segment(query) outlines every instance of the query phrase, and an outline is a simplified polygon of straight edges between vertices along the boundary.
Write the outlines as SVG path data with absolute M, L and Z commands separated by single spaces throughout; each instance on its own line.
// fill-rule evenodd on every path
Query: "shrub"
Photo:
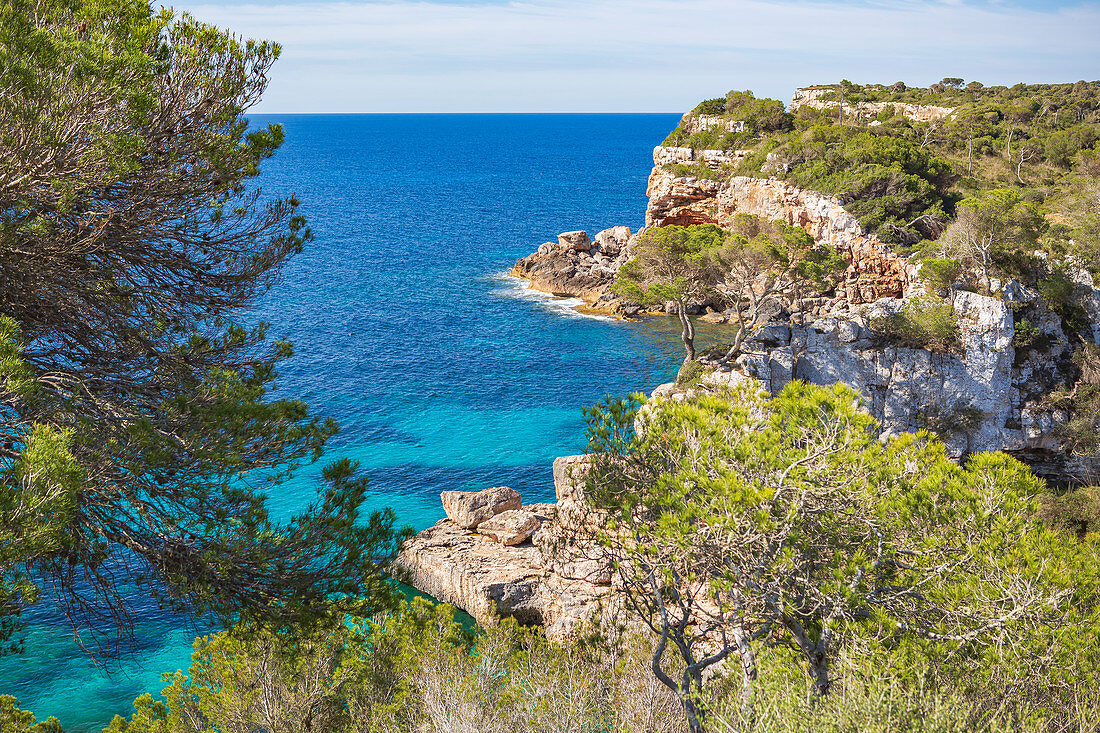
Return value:
M 1088 534 L 1100 531 L 1100 487 L 1086 487 L 1069 491 L 1061 496 L 1046 496 L 1041 500 L 1042 517 L 1051 527 L 1069 532 L 1083 540 Z
M 1060 316 L 1069 328 L 1076 331 L 1081 329 L 1088 321 L 1088 316 L 1081 304 L 1079 296 L 1080 286 L 1064 269 L 1056 268 L 1051 273 L 1038 281 L 1038 289 L 1041 295 L 1051 309 Z
M 942 292 L 947 291 L 960 275 L 962 268 L 961 263 L 956 259 L 931 257 L 921 261 L 921 267 L 920 274 L 925 283 L 937 290 Z
M 950 303 L 936 297 L 925 297 L 910 300 L 899 313 L 881 318 L 871 319 L 870 328 L 888 342 L 900 345 L 926 349 L 937 352 L 946 352 L 959 347 L 960 333 L 956 317 Z
M 682 365 L 678 372 L 676 380 L 677 385 L 684 387 L 689 387 L 699 385 L 704 377 L 713 371 L 713 368 L 705 366 L 701 361 L 695 360 Z

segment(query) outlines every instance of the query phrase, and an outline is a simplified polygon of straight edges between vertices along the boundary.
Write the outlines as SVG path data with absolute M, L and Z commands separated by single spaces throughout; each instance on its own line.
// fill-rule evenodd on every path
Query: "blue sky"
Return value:
M 293 0 L 265 2 L 199 0 L 179 3 L 173 7 L 246 36 L 280 41 L 284 48 L 259 112 L 469 112 L 684 111 L 702 99 L 736 88 L 787 100 L 797 86 L 840 80 L 925 85 L 948 75 L 995 84 L 1100 80 L 1100 1 L 980 0 L 588 0 Z

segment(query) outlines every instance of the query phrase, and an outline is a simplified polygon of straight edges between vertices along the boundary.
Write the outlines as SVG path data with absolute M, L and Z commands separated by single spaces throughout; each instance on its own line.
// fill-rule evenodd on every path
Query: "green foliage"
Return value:
M 962 264 L 957 260 L 949 258 L 928 258 L 921 260 L 920 277 L 936 291 L 945 292 L 955 283 L 962 271 Z
M 0 68 L 4 69 L 0 109 L 5 131 L 0 166 L 0 440 L 0 643 L 10 647 L 20 611 L 47 588 L 75 626 L 117 631 L 121 641 L 132 618 L 123 584 L 140 581 L 143 592 L 170 608 L 277 630 L 318 621 L 336 609 L 365 613 L 392 601 L 381 568 L 399 536 L 392 513 L 359 516 L 367 486 L 346 460 L 327 469 L 316 502 L 286 523 L 268 519 L 264 488 L 283 479 L 304 460 L 316 460 L 336 425 L 311 415 L 303 402 L 273 395 L 278 364 L 292 354 L 289 344 L 267 341 L 266 326 L 245 327 L 238 321 L 311 237 L 293 196 L 281 198 L 256 188 L 254 178 L 284 140 L 278 125 L 250 132 L 245 112 L 259 100 L 279 50 L 276 44 L 246 40 L 141 0 L 12 0 L 0 6 Z
M 1078 373 L 1078 379 L 1071 394 L 1064 399 L 1070 414 L 1070 419 L 1058 429 L 1058 435 L 1065 443 L 1065 447 L 1070 451 L 1079 455 L 1100 457 L 1100 346 L 1084 342 L 1074 353 L 1072 359 Z
M 628 302 L 652 306 L 671 300 L 680 301 L 709 297 L 720 274 L 712 256 L 726 239 L 723 230 L 712 224 L 654 227 L 647 228 L 637 245 L 634 258 L 623 265 L 617 274 L 611 290 Z
M 702 162 L 691 164 L 678 163 L 666 165 L 666 169 L 670 170 L 676 177 L 690 177 L 703 180 L 726 180 L 729 176 L 729 172 L 721 169 L 714 169 Z
M 683 364 L 677 373 L 676 382 L 677 385 L 683 387 L 691 387 L 699 385 L 704 377 L 713 371 L 713 367 L 709 367 L 698 361 L 693 361 Z
M 954 435 L 967 433 L 979 427 L 986 416 L 984 412 L 970 404 L 961 403 L 950 406 L 935 404 L 929 405 L 915 412 L 914 417 L 919 428 L 935 434 L 943 439 L 947 439 Z
M 567 647 L 548 643 L 542 635 L 505 618 L 473 637 L 454 621 L 453 608 L 417 599 L 401 611 L 368 621 L 352 619 L 288 654 L 277 638 L 241 640 L 225 633 L 197 641 L 189 676 L 167 674 L 162 702 L 145 695 L 135 700 L 135 712 L 129 721 L 117 716 L 106 733 L 252 733 L 257 730 L 336 733 L 490 731 L 518 730 L 545 733 L 561 731 L 646 730 L 672 733 L 677 730 L 668 695 L 655 686 L 640 650 L 644 643 L 634 638 L 614 645 L 579 642 Z
M 908 300 L 901 311 L 884 317 L 872 319 L 869 327 L 889 343 L 939 352 L 947 352 L 957 348 L 959 344 L 960 333 L 956 317 L 951 303 L 936 297 L 928 296 Z
M 744 121 L 748 130 L 754 133 L 766 133 L 792 129 L 793 124 L 793 116 L 785 110 L 783 103 L 778 100 L 756 98 L 751 91 L 733 91 L 728 92 L 724 104 L 724 113 L 733 119 Z
M 817 125 L 809 128 L 776 150 L 790 169 L 786 177 L 799 186 L 839 196 L 849 211 L 859 219 L 865 230 L 875 233 L 886 242 L 912 243 L 942 227 L 954 205 L 948 190 L 953 178 L 949 165 L 915 141 L 878 131 L 832 125 Z
M 979 696 L 991 689 L 1015 689 L 1020 701 L 1055 716 L 1100 674 L 1100 578 L 1096 543 L 1081 543 L 1042 525 L 1037 502 L 1047 489 L 1024 465 L 1003 454 L 976 454 L 962 467 L 947 458 L 941 445 L 926 434 L 903 435 L 881 442 L 874 421 L 861 410 L 859 397 L 845 386 L 821 387 L 794 382 L 772 399 L 748 389 L 640 405 L 636 399 L 605 402 L 587 414 L 593 469 L 585 493 L 601 521 L 595 535 L 609 553 L 637 619 L 677 645 L 690 669 L 696 647 L 723 630 L 728 638 L 743 635 L 757 648 L 792 649 L 820 695 L 831 690 L 830 668 L 840 654 L 841 639 L 863 639 L 903 677 L 926 665 L 933 683 Z M 687 619 L 683 636 L 668 627 L 669 619 Z M 1025 690 L 1013 687 L 1022 678 L 1035 681 Z M 757 681 L 747 675 L 744 686 L 757 689 Z
M 1042 504 L 1042 516 L 1050 526 L 1069 533 L 1084 541 L 1088 535 L 1100 532 L 1100 487 L 1083 487 L 1069 490 L 1064 495 L 1044 497 Z
M 507 622 L 484 630 L 474 642 L 455 631 L 447 610 L 421 607 L 384 619 L 365 636 L 336 629 L 331 642 L 313 644 L 293 661 L 274 656 L 259 643 L 242 644 L 227 638 L 204 639 L 196 650 L 189 678 L 169 674 L 163 700 L 140 696 L 130 720 L 115 718 L 107 733 L 254 733 L 257 729 L 296 733 L 321 730 L 331 733 L 451 733 L 455 731 L 558 733 L 565 731 L 632 733 L 682 733 L 682 715 L 670 694 L 655 681 L 649 664 L 652 642 L 634 635 L 578 640 L 557 645 Z M 896 657 L 853 639 L 838 656 L 836 690 L 827 698 L 807 698 L 806 678 L 787 649 L 766 649 L 759 659 L 759 683 L 753 719 L 742 716 L 735 682 L 720 674 L 708 684 L 709 731 L 827 733 L 858 731 L 944 733 L 1021 731 L 1086 730 L 1097 694 L 1084 688 L 1065 710 L 1052 712 L 1002 688 L 968 692 L 965 686 L 935 681 L 935 666 L 920 660 L 909 670 L 898 669 Z
M 1041 332 L 1027 318 L 1018 320 L 1014 325 L 1013 346 L 1019 350 L 1027 350 L 1035 347 L 1038 343 L 1041 337 Z
M 750 151 L 736 171 L 738 175 L 783 177 L 801 186 L 837 195 L 868 230 L 904 249 L 939 237 L 960 200 L 998 188 L 1018 190 L 1043 213 L 1065 222 L 1067 236 L 1062 240 L 1067 253 L 1081 257 L 1094 272 L 1100 273 L 1100 183 L 1100 94 L 1100 82 L 986 87 L 979 82 L 956 84 L 955 76 L 923 89 L 899 82 L 891 86 L 855 84 L 849 81 L 814 88 L 826 90 L 822 102 L 846 107 L 842 116 L 835 107 L 819 110 L 803 105 L 794 116 L 783 112 L 781 101 L 756 99 L 750 92 L 730 92 L 720 110 L 730 119 L 746 120 L 748 131 L 729 135 L 713 129 L 690 136 L 679 126 L 665 144 Z M 933 105 L 955 110 L 949 116 L 929 122 L 905 118 L 899 104 Z M 856 109 L 867 102 L 885 106 L 878 113 L 855 114 Z M 720 100 L 708 100 L 706 114 L 719 114 Z M 995 266 L 1020 267 L 1010 259 Z
M 1087 327 L 1089 323 L 1089 317 L 1081 301 L 1081 296 L 1084 288 L 1061 267 L 1055 267 L 1051 272 L 1038 281 L 1037 286 L 1040 293 L 1049 308 L 1059 315 L 1070 330 L 1076 331 Z
M 6 695 L 0 695 L 0 731 L 7 733 L 63 733 L 62 727 L 57 719 L 52 716 L 45 721 L 37 722 L 32 713 L 18 709 L 16 698 Z

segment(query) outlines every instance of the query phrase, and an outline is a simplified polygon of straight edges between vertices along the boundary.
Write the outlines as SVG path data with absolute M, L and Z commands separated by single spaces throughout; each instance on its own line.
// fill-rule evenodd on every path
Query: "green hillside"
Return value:
M 839 196 L 869 231 L 909 252 L 938 237 L 955 215 L 959 201 L 995 188 L 1014 189 L 1045 216 L 1044 242 L 1048 250 L 1078 253 L 1094 271 L 1099 269 L 1097 191 L 1100 186 L 1100 82 L 985 87 L 980 83 L 948 78 L 928 88 L 841 83 L 814 87 L 823 110 L 801 104 L 792 113 L 778 100 L 757 98 L 750 92 L 732 91 L 723 98 L 702 101 L 667 138 L 664 145 L 736 151 L 735 162 L 716 169 L 679 165 L 676 172 L 713 178 L 732 174 L 761 177 L 778 176 L 800 186 Z M 692 119 L 703 113 L 746 123 L 742 132 L 727 132 L 724 125 L 690 133 Z M 904 115 L 906 103 L 953 109 L 942 119 L 918 121 Z

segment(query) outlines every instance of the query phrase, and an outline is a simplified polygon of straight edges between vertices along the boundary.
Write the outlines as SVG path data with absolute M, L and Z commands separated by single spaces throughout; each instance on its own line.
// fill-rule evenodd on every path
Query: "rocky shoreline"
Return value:
M 553 466 L 557 502 L 522 506 L 519 493 L 504 486 L 477 492 L 444 492 L 442 498 L 447 516 L 405 543 L 395 561 L 396 575 L 420 591 L 464 610 L 482 624 L 490 624 L 502 616 L 511 616 L 523 624 L 543 626 L 550 639 L 565 639 L 589 622 L 611 614 L 616 605 L 610 569 L 601 566 L 593 553 L 585 553 L 575 540 L 576 522 L 584 521 L 586 514 L 580 501 L 585 456 L 558 457 Z
M 796 187 L 778 178 L 731 176 L 723 180 L 677 175 L 677 163 L 701 164 L 715 170 L 737 161 L 739 152 L 657 146 L 647 188 L 646 227 L 711 223 L 727 229 L 736 215 L 746 213 L 804 228 L 817 242 L 835 247 L 849 265 L 833 291 L 808 301 L 798 324 L 781 312 L 753 333 L 735 363 L 706 362 L 700 388 L 717 388 L 750 380 L 773 394 L 795 379 L 821 384 L 844 383 L 863 394 L 866 408 L 888 435 L 928 428 L 938 433 L 952 457 L 1001 449 L 1026 461 L 1037 474 L 1061 481 L 1081 470 L 1062 449 L 1056 430 L 1068 417 L 1049 396 L 1069 386 L 1069 360 L 1074 347 L 1059 317 L 1035 290 L 1015 281 L 994 282 L 989 296 L 955 285 L 946 293 L 959 327 L 959 344 L 940 352 L 883 341 L 871 324 L 903 311 L 908 303 L 928 293 L 918 268 L 868 232 L 837 198 Z M 554 461 L 556 503 L 523 506 L 519 494 L 502 486 L 482 492 L 443 492 L 447 517 L 403 545 L 395 566 L 416 589 L 464 609 L 484 624 L 503 614 L 544 628 L 551 639 L 563 639 L 591 620 L 614 614 L 617 603 L 612 571 L 578 541 L 578 522 L 588 521 L 580 495 L 586 457 L 572 456 Z M 531 288 L 557 296 L 581 299 L 584 311 L 626 318 L 645 314 L 641 308 L 621 303 L 610 290 L 619 268 L 631 258 L 642 231 L 616 225 L 591 237 L 584 231 L 565 232 L 516 263 L 510 274 L 528 281 Z M 1086 269 L 1074 272 L 1095 343 L 1100 344 L 1100 291 Z M 908 105 L 903 111 L 915 119 L 940 119 L 952 113 L 950 109 Z M 694 303 L 690 312 L 720 324 L 731 317 L 709 303 Z M 796 93 L 795 103 L 820 108 L 834 104 L 812 89 Z M 1026 322 L 1031 343 L 1042 343 L 1041 349 L 1018 341 L 1016 326 Z M 661 385 L 653 397 L 684 395 L 677 385 Z M 690 122 L 701 130 L 726 123 L 702 116 Z M 857 117 L 876 114 L 878 107 L 857 107 Z

